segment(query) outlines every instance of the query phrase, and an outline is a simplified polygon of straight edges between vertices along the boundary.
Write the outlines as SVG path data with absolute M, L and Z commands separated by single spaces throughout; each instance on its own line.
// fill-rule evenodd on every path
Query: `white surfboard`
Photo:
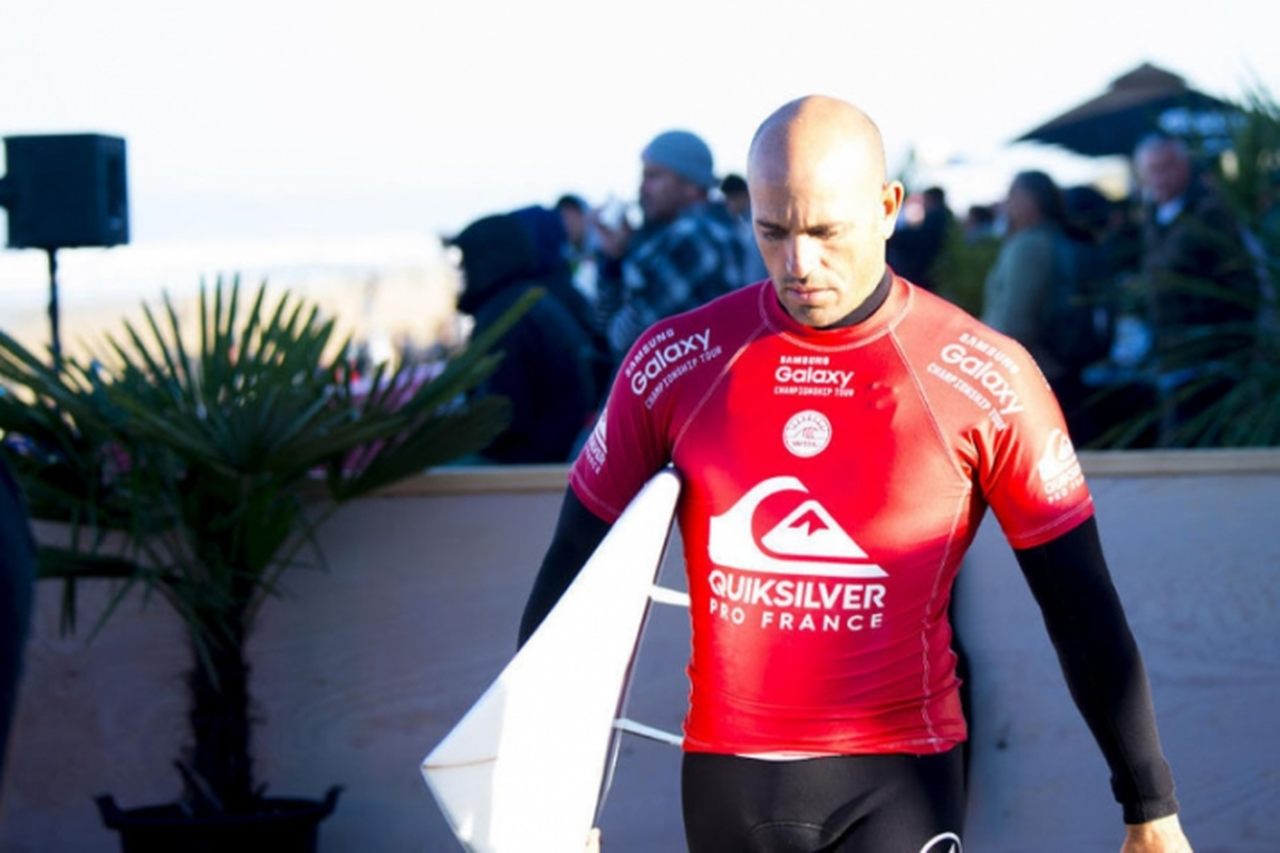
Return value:
M 680 488 L 679 477 L 669 468 L 652 478 L 627 508 L 547 618 L 461 721 L 422 762 L 422 775 L 460 841 L 468 850 L 501 853 L 576 853 L 582 849 L 596 816 L 616 728 L 662 738 L 629 721 L 618 722 L 625 684 L 651 598 L 679 603 L 680 594 L 653 593 L 653 583 L 666 549 Z

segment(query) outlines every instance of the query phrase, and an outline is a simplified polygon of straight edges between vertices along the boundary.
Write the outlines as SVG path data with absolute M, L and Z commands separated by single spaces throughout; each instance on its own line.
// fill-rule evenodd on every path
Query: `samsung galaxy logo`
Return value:
M 846 388 L 855 375 L 853 370 L 838 370 L 811 366 L 795 367 L 783 364 L 775 370 L 775 380 L 781 383 L 805 385 L 832 386 Z
M 943 362 L 953 366 L 959 372 L 971 378 L 991 395 L 1000 415 L 1011 415 L 1023 411 L 1019 396 L 1004 375 L 997 368 L 997 363 L 993 360 L 970 354 L 969 350 L 960 343 L 952 343 L 942 348 L 940 356 Z
M 710 329 L 706 328 L 703 332 L 694 334 L 682 339 L 674 341 L 656 350 L 630 377 L 630 387 L 634 394 L 641 395 L 646 391 L 652 381 L 658 378 L 671 366 L 698 354 L 705 352 L 709 349 Z

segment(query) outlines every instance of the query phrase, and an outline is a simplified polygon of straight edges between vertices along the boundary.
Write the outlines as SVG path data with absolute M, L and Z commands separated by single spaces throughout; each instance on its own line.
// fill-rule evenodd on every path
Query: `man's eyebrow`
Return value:
M 800 231 L 807 234 L 819 231 L 831 231 L 836 229 L 840 226 L 837 222 L 820 222 L 800 228 Z M 763 229 L 772 229 L 781 231 L 785 231 L 789 230 L 789 226 L 784 224 L 774 222 L 763 218 L 757 217 L 755 220 L 756 225 Z

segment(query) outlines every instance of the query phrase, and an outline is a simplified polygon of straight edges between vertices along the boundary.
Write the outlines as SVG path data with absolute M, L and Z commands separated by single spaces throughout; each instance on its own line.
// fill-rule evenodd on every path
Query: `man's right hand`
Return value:
M 1144 823 L 1126 826 L 1126 838 L 1120 853 L 1192 853 L 1192 848 L 1181 827 L 1176 814 Z
M 616 227 L 611 227 L 603 222 L 599 211 L 595 211 L 592 216 L 591 220 L 597 236 L 597 244 L 601 252 L 613 259 L 621 259 L 625 253 L 632 234 L 632 230 L 624 217 L 620 219 Z
M 601 846 L 601 831 L 597 828 L 593 828 L 590 832 L 587 841 L 585 849 L 587 853 L 599 853 Z

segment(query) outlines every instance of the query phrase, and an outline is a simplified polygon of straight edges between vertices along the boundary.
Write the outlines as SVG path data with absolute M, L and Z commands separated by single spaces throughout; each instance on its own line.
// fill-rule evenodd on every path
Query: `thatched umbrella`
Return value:
M 1227 147 L 1236 110 L 1229 103 L 1189 87 L 1181 76 L 1146 63 L 1115 79 L 1105 92 L 1029 131 L 1014 141 L 1033 141 L 1056 145 L 1087 156 L 1101 156 L 1130 153 L 1143 136 L 1158 131 L 1194 139 L 1211 152 Z

